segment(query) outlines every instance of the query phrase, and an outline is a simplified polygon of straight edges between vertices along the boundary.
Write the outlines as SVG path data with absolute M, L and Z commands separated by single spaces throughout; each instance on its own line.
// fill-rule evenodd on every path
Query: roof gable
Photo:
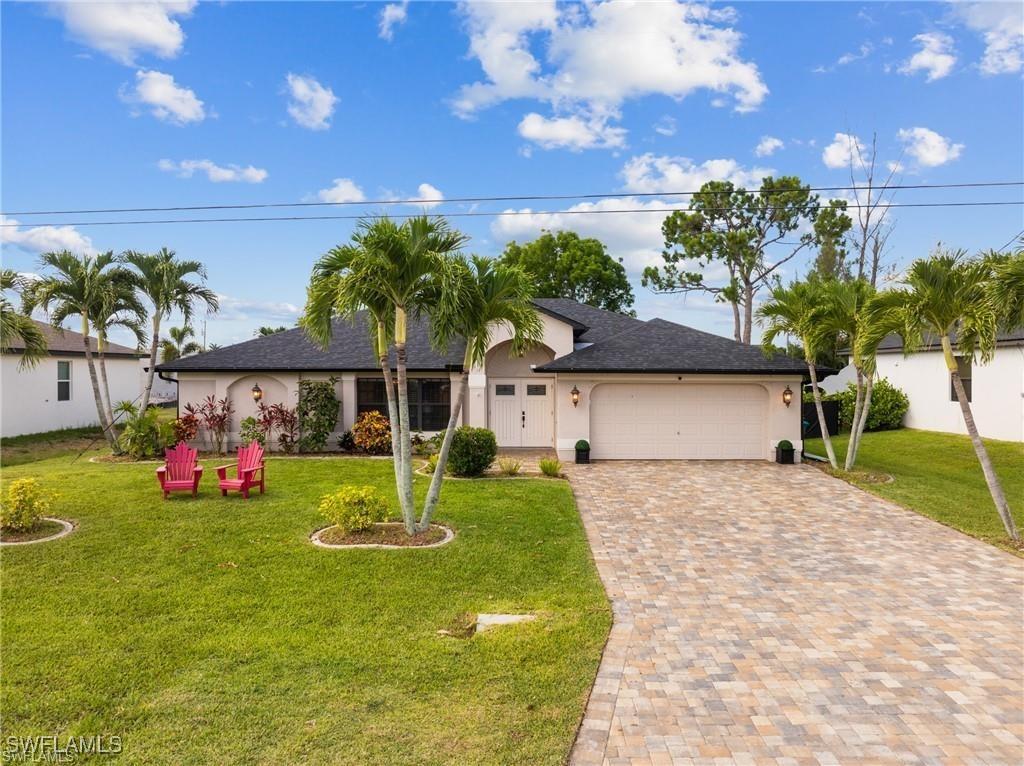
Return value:
M 71 330 L 54 326 L 48 323 L 32 319 L 34 323 L 46 338 L 49 354 L 84 354 L 84 337 L 81 333 Z M 108 356 L 126 356 L 139 357 L 140 353 L 135 349 L 107 341 L 104 348 L 104 354 Z M 14 339 L 11 343 L 8 350 L 15 352 L 20 352 L 24 350 L 24 342 L 20 337 Z M 98 353 L 98 343 L 95 337 L 89 335 L 89 346 L 92 353 Z

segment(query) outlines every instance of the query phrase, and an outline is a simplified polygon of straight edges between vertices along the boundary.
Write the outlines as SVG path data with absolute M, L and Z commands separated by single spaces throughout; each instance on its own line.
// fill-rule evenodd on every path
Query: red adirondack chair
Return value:
M 165 499 L 174 491 L 190 491 L 194 498 L 197 494 L 198 487 L 203 471 L 202 465 L 197 464 L 198 456 L 197 450 L 190 448 L 185 442 L 180 442 L 172 448 L 165 449 L 165 465 L 155 471 Z
M 236 463 L 218 467 L 217 472 L 222 496 L 226 496 L 228 491 L 240 491 L 246 500 L 249 496 L 249 489 L 258 485 L 261 495 L 265 490 L 264 465 L 264 449 L 259 443 L 254 441 L 247 445 L 238 447 L 238 458 Z M 236 478 L 228 478 L 227 472 L 230 467 L 236 467 Z

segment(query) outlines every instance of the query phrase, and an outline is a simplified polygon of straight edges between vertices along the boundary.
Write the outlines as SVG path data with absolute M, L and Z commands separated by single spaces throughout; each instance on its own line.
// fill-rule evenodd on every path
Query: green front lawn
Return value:
M 889 484 L 865 483 L 852 476 L 852 482 L 872 493 L 893 501 L 970 535 L 1006 547 L 1008 540 L 990 495 L 969 437 L 921 430 L 902 429 L 864 434 L 855 469 L 892 474 L 895 481 Z M 986 440 L 986 445 L 1011 506 L 1018 527 L 1024 534 L 1024 443 Z M 843 435 L 833 439 L 840 466 L 845 456 L 848 436 Z M 825 456 L 822 440 L 805 441 L 805 449 L 814 454 Z
M 457 529 L 455 542 L 435 550 L 321 550 L 306 540 L 323 523 L 314 507 L 319 497 L 344 482 L 376 485 L 395 499 L 390 461 L 366 459 L 270 459 L 267 496 L 220 498 L 209 458 L 199 500 L 182 495 L 162 501 L 152 465 L 94 464 L 65 457 L 4 469 L 4 481 L 30 475 L 62 493 L 58 513 L 80 524 L 71 536 L 56 542 L 2 549 L 2 647 L 0 691 L 4 736 L 120 734 L 125 744 L 119 764 L 299 763 L 530 764 L 565 762 L 594 677 L 611 618 L 567 483 L 541 480 L 452 481 L 445 486 L 438 520 Z M 540 614 L 538 621 L 462 639 L 437 633 L 459 624 L 467 613 L 527 611 Z M 428 479 L 416 479 L 421 497 Z

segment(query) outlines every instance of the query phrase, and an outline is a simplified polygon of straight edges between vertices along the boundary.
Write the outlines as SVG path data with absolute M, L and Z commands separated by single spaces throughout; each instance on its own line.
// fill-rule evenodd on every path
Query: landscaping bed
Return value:
M 43 518 L 31 528 L 26 530 L 17 530 L 0 528 L 0 543 L 20 543 L 40 541 L 57 535 L 68 528 L 68 524 L 55 519 Z
M 433 525 L 425 532 L 412 536 L 407 535 L 403 524 L 399 522 L 389 522 L 374 525 L 370 530 L 347 532 L 337 527 L 329 527 L 318 532 L 315 537 L 320 542 L 328 546 L 370 546 L 407 547 L 411 548 L 435 545 L 447 539 L 450 531 L 443 526 Z

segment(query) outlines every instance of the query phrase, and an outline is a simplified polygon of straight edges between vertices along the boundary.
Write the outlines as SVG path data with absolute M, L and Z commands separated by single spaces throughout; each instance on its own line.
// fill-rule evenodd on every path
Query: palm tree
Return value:
M 77 256 L 68 251 L 44 253 L 40 258 L 40 264 L 53 270 L 54 274 L 49 274 L 32 283 L 25 292 L 24 302 L 27 312 L 38 306 L 46 311 L 55 326 L 60 326 L 67 318 L 80 317 L 84 350 L 100 423 L 111 447 L 116 449 L 116 442 L 102 397 L 89 336 L 94 317 L 102 317 L 110 300 L 110 294 L 122 288 L 130 278 L 126 270 L 116 265 L 117 261 L 112 252 L 91 256 Z
M 991 281 L 991 296 L 1000 313 L 1003 329 L 1011 330 L 1024 326 L 1024 237 L 1018 243 L 1018 248 L 1012 255 L 992 254 L 988 255 L 993 269 L 993 277 Z
M 824 287 L 820 280 L 810 280 L 805 282 L 794 282 L 788 287 L 779 285 L 772 289 L 770 297 L 757 311 L 758 322 L 766 326 L 762 339 L 763 350 L 767 356 L 774 352 L 774 341 L 781 335 L 792 335 L 800 340 L 808 368 L 818 419 L 827 456 L 833 469 L 837 469 L 838 465 L 830 435 L 825 420 L 821 393 L 818 382 L 816 365 L 824 354 L 833 350 L 834 337 L 829 338 L 823 333 Z
M 138 299 L 129 273 L 125 270 L 119 270 L 119 278 L 104 295 L 99 308 L 92 318 L 92 323 L 97 336 L 97 354 L 99 373 L 108 421 L 113 425 L 114 417 L 105 361 L 105 353 L 108 343 L 107 338 L 110 328 L 117 326 L 125 327 L 135 335 L 137 347 L 141 347 L 146 340 L 142 325 L 146 317 L 145 309 Z
M 200 353 L 204 350 L 199 342 L 189 339 L 194 337 L 194 330 L 188 325 L 181 327 L 172 327 L 168 329 L 169 338 L 163 339 L 160 343 L 161 357 L 163 362 L 172 361 L 188 355 Z
M 387 389 L 391 376 L 388 351 L 388 342 L 395 348 L 396 397 L 388 393 L 396 478 L 404 523 L 409 534 L 417 533 L 415 508 L 412 490 L 412 452 L 407 389 L 407 322 L 410 315 L 417 317 L 428 311 L 456 313 L 445 306 L 458 298 L 451 289 L 438 289 L 439 284 L 455 285 L 456 265 L 452 255 L 468 240 L 462 233 L 451 229 L 443 219 L 417 216 L 399 224 L 385 217 L 361 221 L 349 246 L 331 251 L 314 267 L 303 325 L 312 339 L 324 346 L 330 340 L 332 316 L 352 317 L 361 309 L 368 308 Z
M 274 326 L 260 326 L 253 334 L 259 337 L 264 337 L 286 331 L 288 328 L 284 326 L 272 327 Z
M 543 325 L 531 301 L 533 294 L 533 279 L 521 268 L 474 255 L 468 263 L 463 262 L 458 285 L 439 285 L 443 288 L 453 289 L 458 297 L 455 301 L 436 301 L 439 309 L 431 319 L 436 345 L 445 346 L 454 338 L 463 338 L 466 343 L 462 370 L 449 420 L 417 530 L 426 532 L 438 501 L 449 452 L 459 418 L 470 371 L 473 367 L 483 365 L 495 327 L 504 326 L 511 334 L 510 355 L 519 356 L 543 339 Z
M 129 251 L 122 256 L 125 262 L 136 268 L 135 281 L 136 287 L 153 305 L 149 368 L 139 411 L 145 412 L 149 403 L 155 371 L 162 319 L 176 309 L 182 313 L 185 325 L 190 324 L 196 303 L 205 304 L 208 311 L 213 312 L 219 308 L 217 294 L 202 283 L 206 277 L 205 268 L 201 262 L 193 260 L 178 260 L 174 251 L 162 248 L 157 254 L 151 254 Z M 201 280 L 192 282 L 187 278 L 196 274 Z
M 19 369 L 27 369 L 35 366 L 48 353 L 48 344 L 45 336 L 28 314 L 19 312 L 6 296 L 8 291 L 24 292 L 30 283 L 15 271 L 10 269 L 1 269 L 0 274 L 0 350 L 8 350 L 16 341 L 20 341 L 23 347 Z
M 910 267 L 904 280 L 906 287 L 893 292 L 893 311 L 899 320 L 905 353 L 911 353 L 920 348 L 926 337 L 937 338 L 940 342 L 946 364 L 967 429 L 997 511 L 1010 538 L 1016 542 L 1019 537 L 1006 497 L 987 450 L 979 434 L 960 375 L 952 338 L 955 333 L 958 354 L 972 359 L 977 353 L 983 362 L 990 361 L 995 351 L 997 334 L 1004 310 L 992 300 L 993 267 L 987 259 L 967 258 L 964 251 L 939 251 L 928 259 L 918 259 Z

